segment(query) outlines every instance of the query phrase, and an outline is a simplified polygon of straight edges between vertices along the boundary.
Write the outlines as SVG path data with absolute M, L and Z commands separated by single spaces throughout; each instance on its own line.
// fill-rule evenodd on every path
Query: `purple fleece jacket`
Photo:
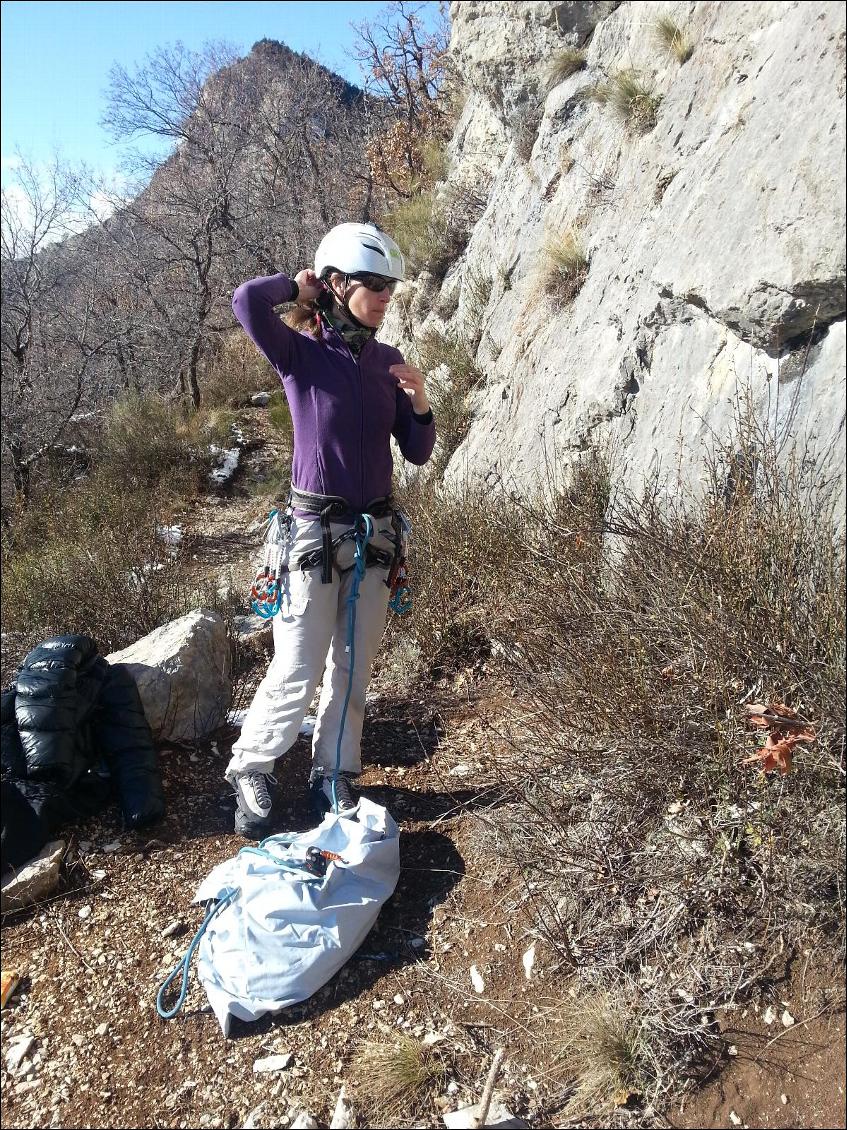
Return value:
M 435 427 L 431 417 L 417 417 L 412 410 L 410 398 L 387 370 L 404 359 L 398 350 L 370 338 L 356 359 L 340 335 L 333 328 L 325 326 L 320 340 L 294 330 L 281 321 L 273 308 L 290 300 L 295 288 L 284 273 L 247 281 L 235 290 L 231 306 L 239 322 L 280 376 L 290 408 L 294 434 L 292 484 L 305 492 L 346 497 L 355 512 L 363 511 L 368 502 L 391 493 L 393 463 L 389 439 L 393 434 L 405 459 L 422 466 L 431 456 L 435 441 Z

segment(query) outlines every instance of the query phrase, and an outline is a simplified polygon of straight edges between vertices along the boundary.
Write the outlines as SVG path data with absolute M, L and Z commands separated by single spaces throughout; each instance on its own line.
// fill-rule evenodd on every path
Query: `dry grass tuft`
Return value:
M 662 16 L 657 18 L 653 26 L 653 34 L 660 46 L 671 55 L 681 64 L 685 63 L 691 56 L 693 52 L 693 45 L 673 19 L 667 16 Z
M 571 229 L 562 235 L 549 237 L 544 246 L 544 255 L 545 261 L 542 271 L 544 282 L 544 289 L 554 300 L 560 308 L 567 306 L 574 298 L 584 284 L 589 272 L 589 260 L 578 234 Z
M 572 1117 L 625 1105 L 630 1098 L 644 1094 L 648 1079 L 645 1069 L 646 1048 L 642 1032 L 642 1023 L 636 1003 L 618 990 L 590 990 L 575 998 L 565 998 L 561 1006 L 559 1021 L 562 1032 L 555 1071 L 568 1086 L 569 1093 L 565 1110 Z
M 369 1112 L 372 1125 L 398 1126 L 424 1112 L 446 1082 L 448 1065 L 438 1049 L 398 1033 L 390 1043 L 366 1042 L 354 1062 L 353 1069 L 357 1097 Z
M 646 133 L 655 126 L 660 97 L 654 94 L 648 82 L 635 69 L 624 69 L 611 76 L 604 82 L 599 82 L 586 89 L 583 97 L 609 107 L 613 114 L 631 131 L 637 133 Z
M 577 48 L 567 47 L 558 52 L 548 65 L 546 74 L 548 89 L 551 90 L 569 77 L 585 68 L 587 62 L 585 52 Z

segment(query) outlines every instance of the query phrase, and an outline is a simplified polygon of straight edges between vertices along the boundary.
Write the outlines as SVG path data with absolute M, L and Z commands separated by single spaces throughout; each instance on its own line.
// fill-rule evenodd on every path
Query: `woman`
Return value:
M 317 809 L 353 814 L 357 803 L 350 781 L 362 770 L 360 748 L 366 689 L 385 622 L 389 593 L 389 573 L 399 554 L 400 522 L 391 498 L 392 464 L 390 437 L 394 436 L 405 459 L 421 466 L 431 457 L 436 431 L 420 370 L 405 363 L 399 351 L 374 340 L 396 286 L 404 277 L 404 260 L 395 242 L 373 224 L 344 223 L 333 228 L 318 245 L 314 270 L 301 270 L 293 280 L 282 274 L 252 280 L 237 288 L 232 301 L 236 317 L 282 379 L 291 412 L 294 434 L 291 501 L 284 521 L 271 524 L 279 539 L 279 608 L 273 618 L 275 655 L 247 714 L 225 774 L 237 793 L 236 832 L 256 838 L 269 834 L 273 763 L 293 745 L 320 678 L 324 676 L 315 730 L 310 785 Z M 288 326 L 273 312 L 276 305 L 298 303 Z M 363 574 L 354 567 L 357 553 L 364 566 Z

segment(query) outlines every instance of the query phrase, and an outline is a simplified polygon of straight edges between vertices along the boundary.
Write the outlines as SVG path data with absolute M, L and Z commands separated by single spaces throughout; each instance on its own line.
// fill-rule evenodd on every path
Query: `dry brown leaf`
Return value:
M 798 741 L 810 742 L 816 740 L 816 731 L 812 725 L 797 719 L 797 712 L 782 703 L 765 704 L 749 704 L 746 708 L 748 720 L 752 725 L 769 728 L 769 733 L 764 745 L 758 752 L 743 760 L 743 764 L 760 762 L 764 772 L 777 771 L 784 775 L 791 771 L 793 759 L 793 748 Z

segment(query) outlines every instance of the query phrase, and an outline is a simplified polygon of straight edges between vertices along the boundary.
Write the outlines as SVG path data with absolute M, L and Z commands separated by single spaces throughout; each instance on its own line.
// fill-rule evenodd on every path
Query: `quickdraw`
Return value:
M 395 554 L 387 581 L 390 593 L 388 606 L 396 614 L 402 616 L 411 612 L 413 604 L 412 592 L 408 582 L 407 559 L 408 548 L 412 527 L 411 522 L 405 512 L 398 509 L 393 512 L 392 523 L 395 534 Z
M 250 592 L 251 606 L 256 614 L 263 619 L 270 619 L 280 611 L 282 600 L 282 587 L 283 577 L 287 570 L 287 566 L 283 564 L 283 528 L 290 526 L 290 513 L 280 516 L 279 511 L 275 509 L 270 512 L 268 520 L 263 563 L 255 578 Z

